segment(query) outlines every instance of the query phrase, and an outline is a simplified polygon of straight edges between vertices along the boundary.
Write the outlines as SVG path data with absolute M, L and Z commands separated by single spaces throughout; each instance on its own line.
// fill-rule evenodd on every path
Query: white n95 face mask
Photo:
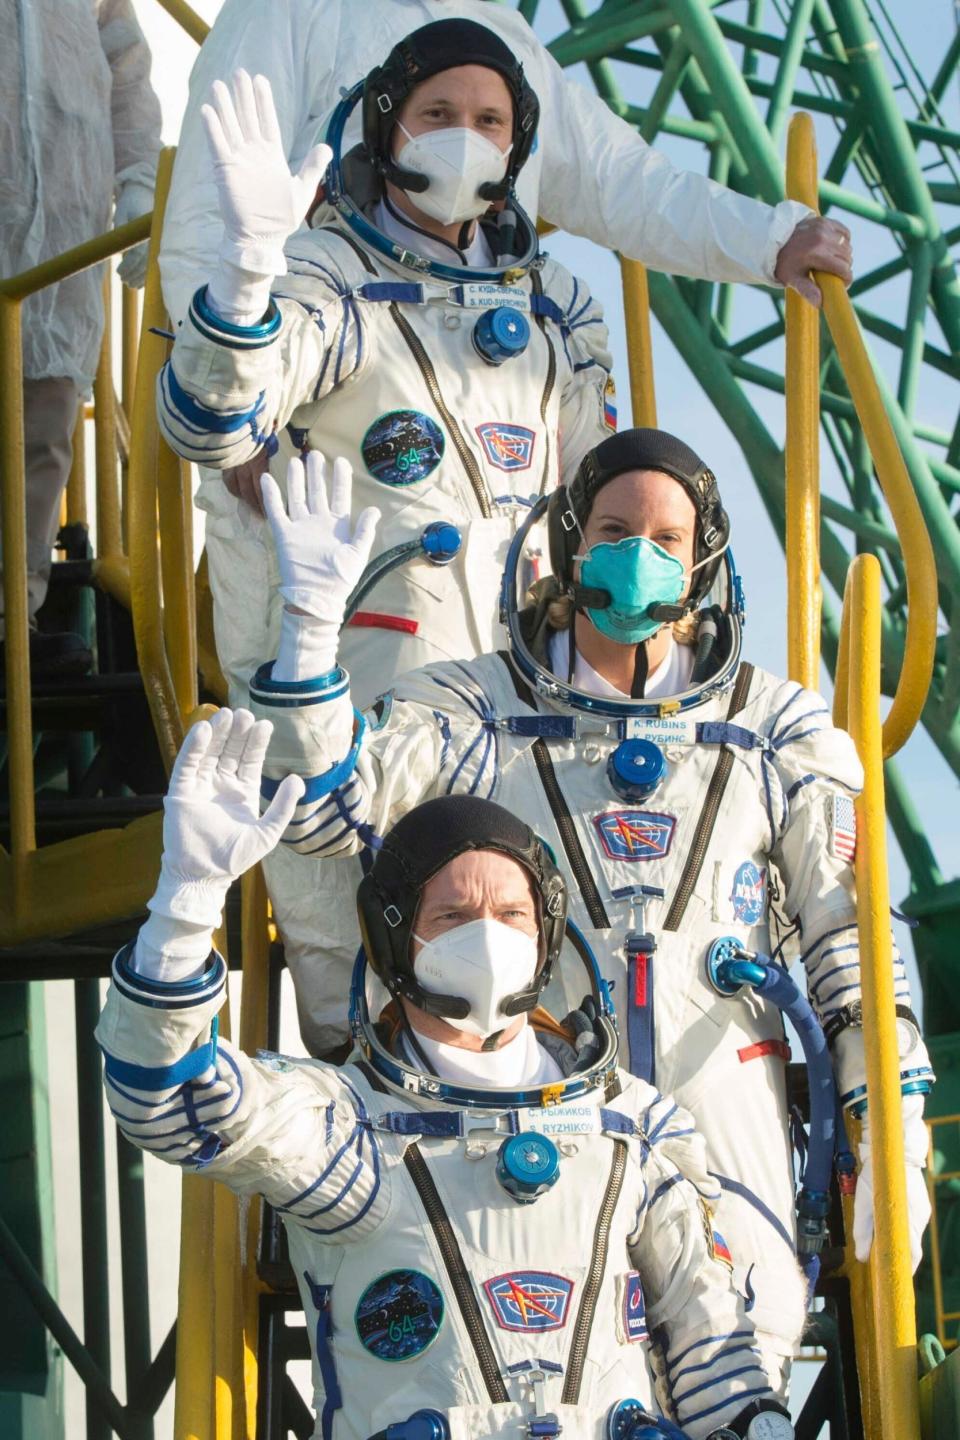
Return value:
M 500 1008 L 504 999 L 529 988 L 535 976 L 539 952 L 538 940 L 514 927 L 492 919 L 481 919 L 457 926 L 432 940 L 424 941 L 414 934 L 422 946 L 413 961 L 414 976 L 423 989 L 439 996 L 457 996 L 469 1001 L 470 1013 L 464 1018 L 443 1017 L 448 1025 L 483 1038 L 507 1027 L 515 1017 L 506 1016 Z
M 425 176 L 429 182 L 426 191 L 405 191 L 419 209 L 445 225 L 477 218 L 489 208 L 490 201 L 477 194 L 480 187 L 503 179 L 512 145 L 505 151 L 474 130 L 466 128 L 448 128 L 427 131 L 413 138 L 400 121 L 399 127 L 409 138 L 397 157 L 397 165 Z

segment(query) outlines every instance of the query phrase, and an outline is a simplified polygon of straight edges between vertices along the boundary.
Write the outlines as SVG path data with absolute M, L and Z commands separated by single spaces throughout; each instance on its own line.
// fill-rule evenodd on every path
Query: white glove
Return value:
M 287 272 L 283 248 L 287 238 L 301 226 L 333 153 L 327 145 L 316 145 L 307 155 L 297 175 L 290 173 L 269 81 L 261 74 L 253 78 L 242 68 L 232 77 L 232 92 L 220 79 L 213 83 L 209 101 L 201 111 L 213 165 L 224 232 L 220 248 L 220 267 L 207 289 L 212 305 L 229 320 L 241 311 L 258 321 L 267 306 L 271 278 Z
M 275 541 L 280 575 L 279 591 L 289 607 L 304 613 L 298 616 L 285 609 L 282 623 L 280 649 L 272 674 L 275 680 L 311 679 L 331 671 L 335 667 L 338 638 L 347 599 L 359 580 L 370 557 L 380 513 L 376 506 L 362 510 L 354 528 L 351 515 L 352 469 L 344 457 L 334 460 L 329 504 L 324 478 L 325 462 L 321 452 L 310 451 L 305 466 L 299 458 L 290 459 L 287 472 L 287 507 L 275 480 L 266 473 L 261 482 L 262 499 Z
M 286 776 L 262 818 L 259 813 L 261 770 L 273 727 L 266 721 L 255 722 L 249 711 L 223 708 L 208 722 L 203 720 L 191 728 L 176 759 L 164 804 L 163 854 L 158 888 L 147 906 L 151 913 L 138 937 L 135 969 L 159 979 L 187 979 L 209 955 L 211 931 L 218 925 L 229 885 L 276 847 L 305 789 L 300 776 Z
M 131 180 L 121 184 L 116 201 L 113 227 L 118 228 L 150 212 L 154 205 L 154 191 L 152 186 Z M 144 242 L 125 252 L 117 269 L 120 280 L 132 289 L 141 289 L 145 282 L 148 259 L 148 242 Z
M 904 1095 L 902 1103 L 906 1173 L 907 1214 L 910 1239 L 912 1271 L 916 1271 L 922 1255 L 922 1237 L 930 1218 L 931 1210 L 928 1192 L 923 1172 L 928 1157 L 929 1135 L 923 1119 L 924 1095 Z M 874 1231 L 872 1167 L 869 1118 L 869 1114 L 864 1119 L 859 1147 L 861 1165 L 854 1198 L 853 1234 L 856 1259 L 864 1263 L 869 1257 Z

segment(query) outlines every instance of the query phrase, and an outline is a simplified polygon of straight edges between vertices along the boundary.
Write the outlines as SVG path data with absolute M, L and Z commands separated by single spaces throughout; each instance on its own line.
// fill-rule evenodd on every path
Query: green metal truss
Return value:
M 960 133 L 945 123 L 942 103 L 960 62 L 960 30 L 950 26 L 948 8 L 918 0 L 916 25 L 943 25 L 943 56 L 933 77 L 921 77 L 889 13 L 888 0 L 602 0 L 519 1 L 519 8 L 563 67 L 584 63 L 600 96 L 651 144 L 661 135 L 678 136 L 707 148 L 709 175 L 743 193 L 772 203 L 784 198 L 782 155 L 789 115 L 800 108 L 814 114 L 821 153 L 821 212 L 876 227 L 874 250 L 889 257 L 855 280 L 850 292 L 868 345 L 875 336 L 897 360 L 888 377 L 874 359 L 881 390 L 932 538 L 938 573 L 941 611 L 934 677 L 922 721 L 952 772 L 960 776 L 960 418 L 948 430 L 926 423 L 921 414 L 927 377 L 936 375 L 939 386 L 960 380 L 960 286 L 951 253 L 960 231 L 950 207 L 960 206 Z M 651 304 L 658 321 L 739 443 L 775 529 L 783 540 L 785 457 L 762 415 L 762 392 L 783 393 L 784 298 L 771 289 L 769 320 L 758 327 L 756 291 L 650 273 Z M 825 581 L 840 596 L 851 554 L 869 550 L 879 558 L 885 582 L 883 633 L 884 689 L 892 694 L 904 655 L 905 589 L 902 556 L 828 333 L 823 326 L 821 364 L 822 431 L 840 481 L 823 497 L 822 562 Z M 926 999 L 926 1027 L 940 1079 L 933 1108 L 939 1115 L 960 1112 L 960 883 L 946 883 L 905 784 L 893 763 L 887 765 L 888 813 L 912 877 L 907 909 L 919 922 L 914 938 Z M 835 664 L 839 607 L 825 596 L 822 637 L 827 662 Z M 960 1309 L 960 1244 L 947 1262 L 947 1309 Z M 556 35 L 558 14 L 569 28 Z

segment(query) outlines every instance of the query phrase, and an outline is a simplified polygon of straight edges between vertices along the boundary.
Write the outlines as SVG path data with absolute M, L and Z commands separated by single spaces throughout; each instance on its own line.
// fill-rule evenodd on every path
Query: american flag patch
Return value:
M 834 794 L 827 802 L 830 837 L 830 851 L 837 858 L 843 860 L 852 865 L 856 855 L 857 830 L 855 809 L 853 799 L 846 795 Z

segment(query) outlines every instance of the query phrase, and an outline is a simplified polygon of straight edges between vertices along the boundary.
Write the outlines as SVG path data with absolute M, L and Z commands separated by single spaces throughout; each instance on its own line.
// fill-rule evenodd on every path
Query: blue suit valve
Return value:
M 388 1425 L 384 1433 L 386 1440 L 450 1440 L 450 1431 L 448 1423 L 444 1415 L 433 1409 L 422 1409 L 413 1413 L 406 1421 Z
M 445 565 L 450 563 L 460 551 L 462 544 L 461 532 L 456 525 L 445 521 L 434 521 L 426 526 L 420 537 L 420 544 L 427 560 L 436 565 Z
M 756 986 L 763 982 L 767 974 L 767 966 L 756 962 L 755 952 L 746 951 L 736 937 L 724 936 L 713 942 L 707 956 L 707 974 L 714 988 L 722 995 L 733 996 L 746 986 Z
M 488 364 L 496 366 L 523 353 L 529 344 L 530 332 L 529 323 L 523 313 L 511 306 L 499 306 L 484 311 L 477 320 L 472 333 L 472 343 L 479 356 Z
M 623 1400 L 614 1405 L 608 1414 L 606 1424 L 606 1440 L 688 1440 L 684 1432 L 664 1417 L 651 1415 L 638 1400 L 632 1398 Z
M 517 1202 L 523 1204 L 533 1203 L 553 1186 L 559 1177 L 560 1155 L 557 1146 L 547 1137 L 536 1132 L 530 1131 L 508 1137 L 500 1146 L 497 1157 L 496 1174 L 501 1187 Z
M 645 800 L 657 789 L 665 774 L 667 762 L 661 748 L 653 742 L 641 739 L 628 739 L 621 742 L 610 755 L 607 762 L 607 777 L 615 793 L 627 800 L 633 802 Z

